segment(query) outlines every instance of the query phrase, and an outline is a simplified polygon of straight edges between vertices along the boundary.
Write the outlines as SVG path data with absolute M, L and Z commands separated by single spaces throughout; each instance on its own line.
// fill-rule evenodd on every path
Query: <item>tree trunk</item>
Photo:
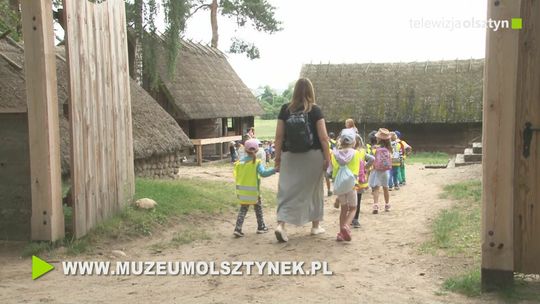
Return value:
M 217 49 L 218 45 L 218 38 L 219 40 L 218 32 L 217 15 L 218 5 L 217 0 L 213 0 L 211 6 L 210 4 L 211 16 L 212 37 L 211 44 L 211 46 Z
M 143 24 L 143 0 L 135 0 L 134 4 L 136 9 L 135 26 L 135 40 L 134 47 L 133 72 L 132 76 L 137 83 L 141 86 L 143 85 L 143 38 L 144 33 Z

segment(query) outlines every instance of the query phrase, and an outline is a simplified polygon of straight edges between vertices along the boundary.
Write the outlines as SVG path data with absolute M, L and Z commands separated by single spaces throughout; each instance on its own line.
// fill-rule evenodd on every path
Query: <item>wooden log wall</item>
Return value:
M 139 177 L 159 179 L 174 179 L 178 178 L 179 169 L 182 164 L 182 160 L 189 154 L 189 151 L 184 151 L 174 154 L 169 154 L 154 156 L 148 158 L 135 160 L 135 174 Z
M 74 206 L 74 231 L 76 238 L 86 234 L 90 228 L 117 212 L 126 204 L 132 200 L 134 192 L 134 170 L 128 58 L 125 9 L 123 0 L 110 0 L 99 3 L 93 3 L 85 0 L 64 1 L 64 8 L 66 12 L 68 57 L 70 76 L 70 116 L 72 143 L 71 168 Z

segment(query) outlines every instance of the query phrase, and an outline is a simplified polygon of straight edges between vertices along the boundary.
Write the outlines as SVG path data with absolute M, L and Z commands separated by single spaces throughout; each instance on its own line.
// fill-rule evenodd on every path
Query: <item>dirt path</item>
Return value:
M 30 259 L 18 259 L 10 250 L 0 247 L 0 292 L 4 303 L 34 303 L 38 302 L 69 303 L 230 303 L 234 300 L 239 303 L 362 303 L 484 303 L 488 300 L 473 300 L 454 294 L 437 295 L 445 274 L 453 267 L 464 268 L 460 259 L 450 261 L 417 252 L 419 245 L 429 237 L 429 222 L 440 209 L 449 207 L 452 202 L 438 198 L 442 185 L 480 177 L 480 166 L 439 170 L 425 170 L 420 166 L 408 166 L 408 185 L 391 193 L 392 212 L 371 216 L 371 194 L 364 195 L 361 211 L 362 228 L 353 230 L 353 242 L 336 243 L 335 237 L 339 211 L 330 206 L 333 200 L 326 200 L 324 226 L 328 232 L 320 236 L 309 236 L 309 227 L 289 227 L 290 242 L 278 245 L 273 234 L 255 235 L 255 215 L 250 211 L 244 227 L 247 236 L 238 240 L 232 237 L 234 214 L 225 215 L 217 220 L 210 220 L 200 223 L 213 237 L 208 241 L 201 241 L 156 253 L 148 247 L 160 238 L 166 239 L 174 229 L 161 235 L 103 249 L 106 254 L 73 258 L 68 260 L 112 260 L 108 252 L 114 249 L 124 249 L 130 260 L 174 261 L 307 261 L 327 261 L 334 276 L 252 276 L 148 277 L 67 277 L 56 271 L 34 282 L 30 278 Z M 230 181 L 230 167 L 204 167 L 200 168 L 188 168 L 183 173 L 189 177 Z M 266 208 L 265 214 L 268 225 L 275 226 L 275 208 Z M 276 176 L 263 180 L 264 186 L 277 189 Z M 60 262 L 64 257 L 51 257 Z

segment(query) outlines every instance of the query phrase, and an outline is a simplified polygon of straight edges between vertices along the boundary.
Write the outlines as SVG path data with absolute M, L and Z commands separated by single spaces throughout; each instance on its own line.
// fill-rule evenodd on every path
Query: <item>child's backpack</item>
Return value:
M 375 149 L 375 155 L 374 168 L 377 170 L 382 171 L 391 170 L 392 168 L 392 161 L 391 157 L 390 152 L 387 148 L 380 147 Z
M 294 153 L 300 153 L 309 151 L 312 146 L 314 141 L 314 137 L 309 122 L 309 118 L 308 113 L 301 111 L 300 112 L 290 113 L 289 118 L 285 122 L 285 136 L 284 145 L 287 150 Z
M 395 141 L 394 140 L 391 144 L 392 148 L 392 162 L 395 166 L 397 164 L 398 166 L 401 162 L 402 154 L 401 148 L 401 144 Z
M 338 195 L 347 193 L 353 189 L 356 183 L 356 177 L 348 167 L 346 163 L 345 165 L 340 165 L 338 171 L 334 180 L 334 194 Z
M 358 182 L 359 184 L 363 184 L 367 182 L 366 166 L 365 157 L 365 151 L 361 151 L 361 157 L 359 171 L 358 178 Z

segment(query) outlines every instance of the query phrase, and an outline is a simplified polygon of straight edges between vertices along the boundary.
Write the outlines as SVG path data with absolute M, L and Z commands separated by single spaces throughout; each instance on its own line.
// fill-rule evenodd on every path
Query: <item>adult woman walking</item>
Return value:
M 324 194 L 323 189 L 323 177 L 330 160 L 328 137 L 324 119 L 320 107 L 316 106 L 313 86 L 309 79 L 301 78 L 296 83 L 291 102 L 282 106 L 278 119 L 275 141 L 275 168 L 280 171 L 278 193 L 277 197 L 278 203 L 277 216 L 278 224 L 275 230 L 276 238 L 281 242 L 288 241 L 285 224 L 303 225 L 308 222 L 312 222 L 311 234 L 318 234 L 326 232 L 319 224 L 323 217 Z

